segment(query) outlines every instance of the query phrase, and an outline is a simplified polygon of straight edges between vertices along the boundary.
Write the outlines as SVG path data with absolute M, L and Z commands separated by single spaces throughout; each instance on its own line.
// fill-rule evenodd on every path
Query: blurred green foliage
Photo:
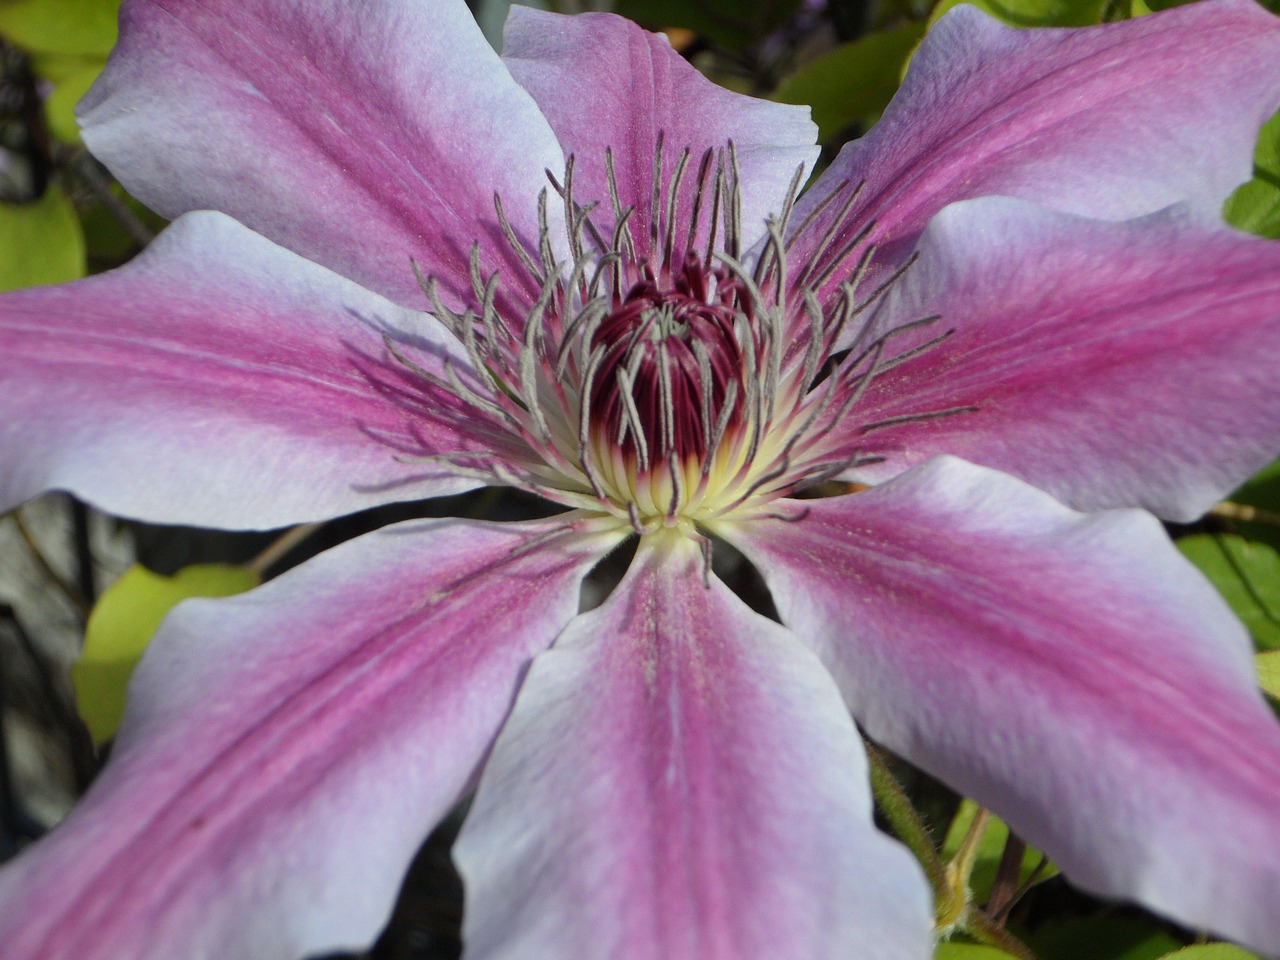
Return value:
M 120 0 L 0 0 L 0 33 L 13 43 L 33 52 L 45 54 L 65 54 L 105 58 L 115 44 Z
M 1226 202 L 1224 214 L 1227 221 L 1244 230 L 1271 238 L 1280 238 L 1280 114 L 1276 114 L 1261 130 L 1254 158 L 1254 177 L 1236 190 Z
M 827 143 L 852 124 L 857 123 L 862 130 L 874 123 L 897 90 L 906 61 L 924 34 L 924 24 L 917 21 L 907 21 L 896 26 L 872 33 L 836 47 L 827 53 L 805 64 L 784 79 L 773 95 L 774 99 L 787 103 L 811 105 L 814 120 L 818 125 L 820 142 Z
M 739 50 L 783 25 L 794 12 L 799 0 L 700 0 L 694 3 L 687 0 L 617 0 L 612 5 L 612 11 L 651 29 L 658 30 L 682 29 L 691 31 L 710 42 L 729 50 Z
M 989 898 L 1010 833 L 1008 826 L 998 817 L 990 815 L 978 847 L 969 883 L 975 903 L 984 903 Z M 949 828 L 941 849 L 944 860 L 950 860 L 956 855 L 980 808 L 973 800 L 963 799 Z M 1023 853 L 1018 878 L 1018 884 L 1026 883 L 1034 873 L 1038 883 L 1058 875 L 1058 869 L 1050 863 L 1040 864 L 1045 859 L 1039 851 L 1027 846 Z
M 1153 918 L 1133 913 L 1120 912 L 1049 922 L 1040 927 L 1027 941 L 1039 960 L 1139 960 L 1156 960 L 1183 946 Z
M 1216 533 L 1185 536 L 1178 540 L 1178 547 L 1213 583 L 1249 630 L 1257 646 L 1265 650 L 1280 648 L 1280 553 L 1272 545 L 1233 534 Z
M 244 592 L 259 584 L 259 575 L 245 567 L 219 564 L 204 564 L 184 568 L 169 578 L 136 565 L 128 569 L 101 597 L 88 618 L 83 652 L 71 670 L 78 708 L 96 742 L 102 743 L 114 735 L 123 716 L 127 684 L 142 654 L 168 612 L 182 600 L 195 597 L 224 597 Z
M 1009 960 L 1012 955 L 993 947 L 982 945 L 948 941 L 939 943 L 934 954 L 934 960 Z
M 84 275 L 86 260 L 84 237 L 77 214 L 60 187 L 52 185 L 34 202 L 22 204 L 0 203 L 0 292 L 38 284 L 53 284 L 72 280 Z
M 93 164 L 82 149 L 73 109 L 99 74 L 116 39 L 119 0 L 0 0 L 0 49 L 3 53 L 5 109 L 0 118 L 0 181 L 0 290 L 67 281 L 84 275 L 90 268 L 115 265 L 136 251 L 138 244 L 117 219 L 101 217 L 102 192 L 110 188 L 108 178 L 88 168 Z M 94 231 L 85 231 L 87 219 L 96 220 Z
M 1258 956 L 1234 945 L 1221 943 L 1195 945 L 1184 948 L 1168 954 L 1159 960 L 1261 960 Z

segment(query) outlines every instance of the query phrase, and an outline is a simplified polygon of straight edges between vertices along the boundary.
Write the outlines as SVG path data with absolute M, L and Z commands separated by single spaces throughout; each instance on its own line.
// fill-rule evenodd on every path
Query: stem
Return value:
M 946 897 L 940 897 L 936 913 L 937 927 L 944 934 L 958 928 L 963 929 L 971 910 L 971 895 L 970 878 L 977 859 L 980 845 L 990 819 L 990 812 L 979 806 L 956 853 L 945 866 L 945 873 L 948 889 Z
M 1016 901 L 1019 885 L 1018 881 L 1026 848 L 1025 843 L 1010 830 L 1006 842 L 986 906 L 987 911 L 997 923 L 1001 923 Z
M 146 247 L 154 238 L 155 234 L 111 188 L 111 182 L 87 151 L 72 148 L 59 151 L 67 164 L 90 188 L 96 197 L 125 230 L 139 247 Z
M 0 605 L 0 620 L 8 623 L 21 649 L 34 669 L 40 690 L 42 701 L 46 705 L 55 726 L 65 739 L 71 761 L 77 790 L 82 794 L 86 791 L 97 771 L 98 765 L 92 742 L 82 721 L 55 678 L 59 672 L 33 641 L 14 611 L 8 604 Z
M 921 863 L 940 903 L 945 900 L 949 903 L 951 895 L 945 869 L 927 827 L 890 770 L 884 753 L 880 748 L 864 740 L 868 758 L 872 790 L 877 805 L 900 841 L 906 845 Z
M 312 534 L 321 528 L 324 524 L 319 522 L 301 524 L 288 529 L 245 565 L 261 579 L 264 572 Z
M 1049 866 L 1049 859 L 1042 854 L 1040 860 L 1028 876 L 1015 890 L 1008 901 L 997 909 L 991 906 L 991 914 L 994 920 L 1001 925 L 1005 924 L 1013 909 L 1035 884 L 1039 882 Z
M 1243 504 L 1230 501 L 1222 501 L 1210 508 L 1208 514 L 1215 517 L 1249 523 L 1258 523 L 1276 526 L 1280 526 L 1280 514 L 1255 507 L 1247 504 Z
M 73 532 L 72 536 L 76 566 L 76 579 L 78 590 L 91 610 L 97 598 L 97 589 L 91 540 L 89 509 L 83 502 L 77 499 L 71 499 L 71 512 Z
M 980 843 L 990 819 L 990 813 L 987 809 L 979 807 L 956 853 L 947 866 L 947 871 L 955 881 L 967 885 L 976 861 Z
M 981 910 L 972 909 L 966 918 L 963 930 L 966 935 L 986 945 L 995 947 L 1021 960 L 1037 960 L 1035 954 L 1019 939 L 995 923 Z
M 15 510 L 9 515 L 13 520 L 19 533 L 35 562 L 42 572 L 75 609 L 82 619 L 87 619 L 89 607 L 84 599 L 51 565 L 28 528 L 22 519 L 19 511 Z

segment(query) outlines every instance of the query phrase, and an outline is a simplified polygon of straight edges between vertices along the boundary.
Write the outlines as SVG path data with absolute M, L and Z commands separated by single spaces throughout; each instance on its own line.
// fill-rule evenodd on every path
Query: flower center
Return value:
M 602 321 L 592 335 L 590 350 L 601 351 L 601 362 L 593 383 L 590 404 L 593 434 L 616 445 L 644 471 L 652 464 L 700 460 L 709 442 L 707 410 L 724 410 L 729 384 L 741 379 L 745 358 L 735 330 L 736 319 L 747 314 L 739 296 L 741 285 L 723 269 L 709 269 L 690 251 L 668 287 L 660 288 L 650 269 L 630 290 L 621 304 Z M 730 430 L 741 423 L 741 409 L 736 407 L 730 412 Z
M 430 278 L 422 283 L 436 315 L 464 344 L 471 364 L 465 370 L 446 362 L 443 376 L 429 372 L 389 338 L 388 349 L 405 366 L 451 396 L 463 435 L 482 434 L 495 456 L 435 450 L 416 460 L 446 461 L 452 471 L 533 491 L 563 504 L 612 515 L 641 533 L 772 511 L 771 501 L 882 458 L 865 454 L 860 437 L 880 424 L 844 429 L 845 416 L 878 374 L 946 339 L 947 332 L 886 360 L 886 344 L 904 330 L 924 330 L 938 318 L 925 318 L 880 334 L 864 345 L 847 333 L 861 314 L 883 294 L 906 266 L 860 297 L 861 266 L 821 304 L 815 291 L 828 288 L 833 266 L 819 266 L 838 231 L 833 227 L 811 262 L 794 271 L 787 264 L 788 221 L 804 171 L 797 171 L 777 219 L 768 221 L 763 241 L 744 254 L 737 165 L 732 142 L 722 151 L 707 150 L 683 193 L 691 153 L 681 152 L 670 174 L 663 165 L 663 137 L 658 135 L 646 243 L 638 242 L 629 225 L 635 208 L 623 206 L 607 151 L 608 203 L 579 204 L 573 189 L 574 158 L 569 159 L 563 183 L 550 178 L 563 203 L 567 233 L 557 245 L 549 225 L 546 190 L 539 198 L 540 232 L 535 244 L 521 242 L 495 196 L 495 207 L 503 233 L 540 294 L 523 317 L 497 307 L 498 274 L 484 275 L 476 246 L 471 257 L 472 303 L 462 314 L 445 306 Z M 837 261 L 853 256 L 864 233 L 840 242 Z M 924 417 L 949 415 L 961 409 L 926 413 Z

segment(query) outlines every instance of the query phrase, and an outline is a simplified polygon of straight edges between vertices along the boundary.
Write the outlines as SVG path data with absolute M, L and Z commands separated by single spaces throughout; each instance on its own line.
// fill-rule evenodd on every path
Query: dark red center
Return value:
M 735 318 L 748 312 L 738 281 L 723 269 L 709 269 L 692 252 L 681 266 L 673 271 L 669 283 L 661 286 L 649 267 L 595 332 L 591 344 L 592 351 L 603 347 L 605 351 L 592 385 L 591 414 L 594 425 L 613 441 L 624 432 L 623 449 L 634 455 L 641 452 L 634 433 L 638 424 L 651 463 L 665 463 L 673 453 L 681 460 L 703 453 L 725 402 L 729 383 L 742 377 L 743 352 L 734 330 Z M 737 419 L 743 397 L 738 396 L 731 422 Z M 629 414 L 625 393 L 629 393 L 634 413 Z

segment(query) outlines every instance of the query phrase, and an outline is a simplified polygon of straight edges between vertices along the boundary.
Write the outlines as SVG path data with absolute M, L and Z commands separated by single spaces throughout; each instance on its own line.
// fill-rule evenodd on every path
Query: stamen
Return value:
M 616 371 L 616 377 L 619 383 L 619 396 L 622 401 L 625 416 L 621 423 L 629 423 L 632 435 L 635 439 L 635 445 L 639 462 L 639 469 L 643 472 L 649 471 L 650 457 L 648 443 L 639 413 L 634 401 L 634 384 L 633 375 L 620 366 Z M 617 442 L 620 447 L 624 438 L 621 434 L 621 425 Z
M 524 245 L 518 238 L 505 213 L 500 195 L 495 191 L 494 196 L 495 210 L 502 230 L 509 247 L 517 256 L 529 274 L 535 278 L 540 286 L 545 279 L 539 270 L 538 264 L 534 260 Z
M 674 406 L 672 391 L 669 350 L 664 339 L 657 344 L 658 360 L 657 367 L 660 402 L 661 450 L 668 452 L 672 451 L 675 445 Z
M 823 333 L 824 315 L 815 295 L 806 289 L 803 294 L 806 314 L 809 320 L 809 337 L 804 358 L 801 377 L 801 388 L 806 391 L 814 385 L 814 380 L 826 350 Z
M 678 514 L 680 505 L 683 501 L 683 472 L 680 467 L 676 453 L 672 450 L 668 456 L 667 466 L 672 489 L 667 514 L 668 520 L 673 520 Z
M 785 237 L 790 218 L 799 195 L 800 188 L 805 177 L 805 166 L 801 163 L 796 169 L 791 181 L 780 212 L 777 217 L 778 223 L 778 232 L 780 236 Z
M 805 506 L 797 509 L 794 513 L 789 514 L 778 511 L 765 513 L 760 515 L 762 518 L 777 520 L 788 523 L 796 523 L 802 521 L 808 517 L 811 512 L 811 507 Z
M 673 250 L 677 219 L 679 189 L 690 157 L 690 150 L 686 147 L 680 155 L 668 190 L 666 220 L 664 235 L 662 265 L 669 270 L 673 262 Z
M 817 203 L 788 239 L 788 249 L 793 246 L 796 240 L 805 234 L 816 219 L 830 208 L 844 192 L 848 190 L 852 182 L 852 178 L 846 178 Z M 856 202 L 857 197 L 865 186 L 865 180 L 854 190 L 852 202 Z M 846 203 L 851 206 L 847 198 Z
M 856 368 L 873 350 L 882 349 L 893 339 L 904 334 L 931 324 L 940 319 L 940 315 L 932 315 L 903 323 L 884 332 L 858 353 L 854 353 L 858 346 L 858 341 L 845 353 L 840 365 L 841 371 L 847 371 Z M 863 331 L 860 337 L 867 332 Z
M 609 500 L 593 461 L 593 453 L 590 448 L 590 431 L 591 399 L 595 378 L 604 357 L 605 352 L 602 347 L 591 352 L 583 376 L 583 385 L 579 395 L 580 408 L 578 437 L 580 456 L 580 464 L 594 491 L 602 503 Z
M 538 387 L 540 324 L 538 318 L 542 315 L 553 288 L 548 284 L 539 300 L 539 305 L 535 306 L 534 313 L 526 325 L 525 338 L 520 354 L 520 370 L 521 392 L 525 406 L 531 415 L 538 430 L 540 438 L 544 444 L 549 444 L 551 437 L 550 427 L 541 408 Z
M 634 207 L 627 207 L 620 215 L 615 225 L 611 247 L 612 251 L 621 258 L 625 256 L 622 252 L 621 246 L 632 247 L 631 235 L 628 222 L 633 212 Z M 623 286 L 624 280 L 623 271 L 615 267 L 612 272 L 613 280 L 613 293 L 615 301 L 621 301 L 623 297 Z
M 543 275 L 549 279 L 557 273 L 557 265 L 550 240 L 550 233 L 548 217 L 548 196 L 545 188 L 538 193 L 539 252 L 543 269 Z
M 945 418 L 967 413 L 977 412 L 979 408 L 973 405 L 961 405 L 954 407 L 920 413 L 891 417 L 859 426 L 859 432 L 864 435 L 870 432 L 908 423 L 922 422 L 937 419 Z
M 713 545 L 711 540 L 707 537 L 699 534 L 696 538 L 703 558 L 702 571 L 702 575 L 704 588 L 710 589 L 711 580 L 713 557 L 712 553 Z
M 427 297 L 435 316 L 452 332 L 457 336 L 461 336 L 462 328 L 461 317 L 444 305 L 439 295 L 435 279 L 422 274 L 416 262 L 411 260 L 411 265 L 420 288 Z
M 842 229 L 857 203 L 865 186 L 865 180 L 855 190 L 851 191 L 819 241 L 803 271 L 797 281 L 803 285 L 812 288 L 817 286 L 809 281 L 815 267 L 822 262 L 827 251 L 836 236 Z M 806 220 L 804 226 L 796 233 L 798 234 L 806 228 L 817 211 Z
M 727 143 L 727 149 L 731 179 L 725 221 L 726 243 L 727 250 L 734 258 L 742 257 L 742 224 L 741 185 L 740 171 L 734 142 L 731 138 Z
M 480 317 L 490 353 L 497 352 L 499 341 L 498 336 L 500 330 L 503 337 L 510 343 L 514 339 L 509 329 L 495 308 L 496 293 L 498 285 L 498 275 L 495 271 L 476 291 L 476 296 L 481 304 Z M 479 245 L 473 245 L 471 252 L 471 263 L 473 290 L 483 278 L 479 261 Z
M 830 426 L 840 422 L 861 399 L 879 371 L 879 363 L 885 348 L 886 340 L 880 339 L 862 357 L 871 359 L 866 369 L 859 377 L 844 385 L 848 391 L 836 415 L 831 418 Z M 849 373 L 859 365 L 857 361 L 838 372 L 839 379 L 846 380 Z M 838 376 L 832 376 L 833 382 Z
M 628 261 L 634 262 L 636 258 L 634 241 L 630 232 L 625 226 L 625 220 L 629 217 L 631 208 L 627 207 L 625 213 L 623 207 L 615 173 L 612 149 L 607 147 L 605 153 L 607 180 L 615 223 L 613 241 L 608 249 L 624 255 Z M 625 246 L 625 252 L 620 244 L 620 240 Z
M 718 221 L 723 192 L 724 176 L 724 166 L 723 155 L 718 155 L 716 173 L 713 179 L 713 188 L 712 201 L 710 205 L 710 219 L 705 252 L 702 258 L 703 263 L 712 263 L 716 247 L 718 228 Z
M 571 255 L 577 263 L 583 259 L 583 250 L 581 242 L 579 212 L 573 200 L 573 180 L 576 155 L 570 154 L 566 160 L 564 184 L 562 188 L 549 168 L 544 173 L 562 198 L 566 223 L 573 225 L 568 237 Z
M 645 530 L 638 512 L 638 509 L 633 501 L 628 501 L 627 506 L 628 517 L 635 533 L 643 536 Z
M 697 176 L 697 184 L 694 195 L 692 211 L 687 232 L 685 246 L 686 251 L 693 250 L 701 212 L 703 198 L 707 183 L 707 178 L 714 153 L 713 148 L 709 148 L 703 152 Z
M 894 357 L 881 364 L 880 370 L 881 374 L 897 367 L 926 353 L 950 338 L 957 331 L 953 328 L 940 334 L 920 345 Z M 939 314 L 916 322 L 921 323 L 925 321 L 933 322 L 942 318 Z
M 711 408 L 713 388 L 713 375 L 711 367 L 711 361 L 706 346 L 701 341 L 695 340 L 692 345 L 694 354 L 697 360 L 699 371 L 700 393 L 700 411 L 703 441 L 711 435 L 713 425 Z
M 456 396 L 473 406 L 501 418 L 515 428 L 519 429 L 520 424 L 510 413 L 497 404 L 485 399 L 463 384 L 451 359 L 445 359 L 443 366 L 449 387 Z M 439 380 L 419 368 L 416 371 L 430 380 Z M 403 357 L 394 350 L 393 355 L 403 362 Z
M 580 204 L 580 157 L 567 158 L 562 180 L 547 170 L 548 187 L 537 194 L 537 244 L 519 238 L 497 193 L 493 205 L 522 290 L 536 284 L 537 296 L 521 315 L 512 315 L 499 291 L 499 272 L 485 272 L 480 244 L 470 247 L 465 310 L 445 305 L 437 281 L 413 271 L 439 321 L 456 335 L 466 355 L 425 369 L 388 335 L 387 352 L 416 377 L 456 399 L 464 410 L 446 406 L 445 416 L 475 416 L 474 430 L 501 454 L 491 462 L 463 450 L 427 458 L 485 482 L 512 483 L 646 533 L 745 511 L 791 521 L 793 511 L 763 512 L 774 498 L 879 459 L 857 449 L 865 433 L 975 410 L 962 406 L 850 425 L 845 418 L 879 376 L 941 345 L 954 331 L 914 335 L 890 358 L 889 346 L 941 319 L 931 315 L 884 330 L 880 324 L 862 322 L 850 349 L 842 349 L 850 324 L 873 309 L 914 263 L 911 257 L 862 291 L 873 264 L 873 222 L 856 225 L 863 185 L 846 183 L 814 206 L 797 229 L 791 223 L 806 170 L 796 167 L 778 216 L 766 218 L 759 258 L 748 268 L 743 249 L 762 225 L 744 223 L 741 171 L 735 143 L 702 152 L 694 175 L 690 147 L 670 144 L 661 130 L 655 139 L 644 259 L 638 258 L 632 221 L 645 210 L 623 202 L 612 150 L 603 151 L 611 226 L 598 228 L 591 213 L 599 203 Z M 828 218 L 814 256 L 797 273 L 789 259 L 795 237 L 820 219 Z M 565 239 L 551 237 L 550 189 L 561 198 Z M 853 277 L 826 291 L 842 262 L 859 257 Z M 402 450 L 431 449 L 430 439 L 413 434 L 395 442 Z M 709 584 L 711 543 L 700 539 Z M 556 261 L 560 242 L 570 251 L 568 263 Z M 697 177 L 683 197 L 684 179 Z M 706 218 L 705 248 L 698 242 Z
M 791 464 L 788 458 L 780 457 L 775 467 L 751 483 L 744 492 L 717 512 L 721 515 L 733 511 L 746 502 L 755 494 L 768 485 L 788 474 L 791 469 Z
M 608 304 L 598 300 L 591 300 L 582 308 L 565 329 L 557 356 L 555 378 L 558 383 L 563 381 L 567 364 L 573 357 L 573 348 L 584 343 L 589 343 L 596 323 L 608 314 Z
M 857 186 L 850 191 L 851 179 L 845 179 L 838 188 L 822 200 L 808 216 L 793 236 L 798 237 L 807 231 L 820 213 L 826 212 L 843 193 L 847 191 L 838 211 L 811 254 L 811 262 L 816 263 L 827 249 L 835 236 L 847 220 L 860 199 L 866 185 L 866 181 L 860 181 Z
M 712 465 L 715 461 L 720 445 L 733 415 L 739 389 L 737 380 L 731 380 L 727 385 L 723 405 L 716 422 L 714 430 L 707 441 L 707 452 L 703 459 L 702 472 L 703 479 L 708 476 Z
M 665 130 L 659 130 L 657 134 L 654 157 L 651 187 L 651 201 L 649 221 L 650 250 L 651 255 L 657 252 L 660 226 L 659 221 L 662 196 L 663 164 L 663 150 L 665 138 Z
M 864 243 L 876 226 L 876 220 L 871 220 L 862 229 L 858 231 L 842 246 L 837 254 L 829 259 L 825 267 L 815 276 L 805 280 L 805 285 L 813 289 L 821 290 L 856 247 Z M 871 259 L 867 255 L 866 263 Z M 810 267 L 815 262 L 811 260 Z

